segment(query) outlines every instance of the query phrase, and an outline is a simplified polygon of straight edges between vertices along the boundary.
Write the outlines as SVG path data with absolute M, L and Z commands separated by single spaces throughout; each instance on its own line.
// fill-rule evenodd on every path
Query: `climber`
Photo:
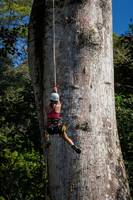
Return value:
M 47 144 L 47 148 L 48 147 L 50 146 L 49 135 L 59 134 L 70 146 L 71 144 L 72 149 L 76 151 L 79 155 L 81 152 L 81 151 L 68 136 L 66 132 L 67 130 L 66 126 L 65 126 L 61 120 L 61 104 L 59 98 L 59 94 L 57 92 L 57 87 L 54 87 L 50 97 L 50 103 L 46 109 L 47 115 L 47 126 L 45 131 L 43 135 L 44 138 Z

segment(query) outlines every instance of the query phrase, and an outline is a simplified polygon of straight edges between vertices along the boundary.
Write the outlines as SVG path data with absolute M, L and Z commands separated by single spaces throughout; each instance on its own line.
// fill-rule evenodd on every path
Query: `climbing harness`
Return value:
M 51 125 L 47 127 L 47 131 L 49 135 L 58 135 L 59 133 L 60 137 L 65 131 L 66 133 L 67 129 L 66 125 L 61 122 L 57 124 L 51 124 Z
M 53 63 L 54 77 L 54 84 L 56 87 L 56 58 L 55 45 L 55 0 L 53 0 L 53 9 L 52 7 L 53 15 Z

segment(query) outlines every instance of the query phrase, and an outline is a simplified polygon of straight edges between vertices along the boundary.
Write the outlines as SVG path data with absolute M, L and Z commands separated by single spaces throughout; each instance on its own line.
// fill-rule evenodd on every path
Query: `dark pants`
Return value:
M 54 125 L 56 124 L 51 124 L 51 125 L 47 127 L 47 130 L 48 134 L 52 135 L 57 134 L 61 135 L 65 133 L 63 132 L 66 132 L 66 128 L 67 129 L 65 125 L 63 124 L 58 124 Z

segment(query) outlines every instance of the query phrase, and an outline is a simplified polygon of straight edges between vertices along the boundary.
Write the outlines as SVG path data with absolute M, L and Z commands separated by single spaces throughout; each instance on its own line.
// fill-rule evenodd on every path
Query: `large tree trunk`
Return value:
M 81 155 L 77 155 L 58 135 L 51 137 L 52 144 L 49 150 L 48 160 L 49 168 L 49 187 L 52 200 L 126 200 L 130 199 L 129 194 L 129 190 L 119 142 L 116 125 L 114 95 L 113 65 L 112 50 L 112 19 L 111 0 L 55 0 L 56 24 L 56 51 L 57 73 L 57 82 L 59 85 L 59 92 L 61 95 L 61 99 L 63 106 L 62 111 L 64 119 L 69 126 L 68 131 L 69 136 L 81 147 L 82 151 Z M 33 4 L 29 29 L 29 64 L 31 68 L 33 84 L 39 115 L 40 127 L 43 128 L 46 120 L 45 106 L 48 102 L 48 98 L 54 81 L 53 66 L 53 51 L 52 47 L 53 43 L 52 28 L 52 1 L 35 0 Z

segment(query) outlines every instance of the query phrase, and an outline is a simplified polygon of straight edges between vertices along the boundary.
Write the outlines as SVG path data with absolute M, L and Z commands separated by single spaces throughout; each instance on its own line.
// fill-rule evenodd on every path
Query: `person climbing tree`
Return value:
M 49 139 L 49 135 L 59 134 L 70 146 L 71 144 L 72 149 L 75 150 L 79 155 L 81 152 L 80 148 L 78 148 L 74 143 L 70 137 L 69 138 L 66 132 L 67 131 L 67 127 L 63 124 L 61 116 L 61 105 L 59 97 L 59 94 L 57 92 L 57 87 L 55 86 L 50 96 L 50 104 L 46 107 L 47 117 L 47 125 L 45 130 L 43 134 L 43 138 L 44 138 L 47 144 L 46 146 L 49 147 L 51 144 Z

